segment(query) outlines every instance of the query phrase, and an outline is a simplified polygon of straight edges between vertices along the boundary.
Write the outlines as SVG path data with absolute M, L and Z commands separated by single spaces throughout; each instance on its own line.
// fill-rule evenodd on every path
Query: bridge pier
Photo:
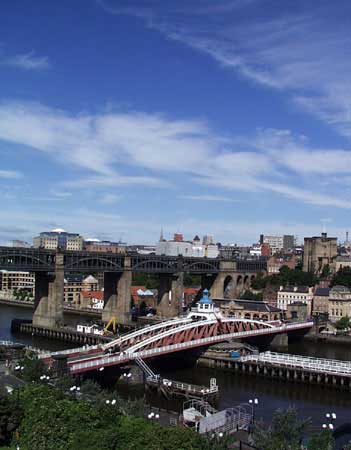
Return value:
M 64 283 L 64 258 L 63 254 L 57 253 L 55 267 L 55 272 L 53 276 L 48 274 L 47 272 L 36 272 L 35 293 L 35 310 L 33 316 L 33 325 L 36 326 L 48 328 L 57 328 L 63 325 Z
M 174 275 L 165 274 L 161 274 L 160 277 L 159 291 L 157 311 L 158 315 L 165 317 L 174 317 L 179 315 L 182 311 L 183 292 L 184 286 L 184 274 L 185 273 L 181 272 Z
M 284 350 L 288 348 L 288 339 L 289 341 L 288 334 L 286 333 L 279 333 L 281 334 L 274 335 L 274 336 L 270 343 L 270 346 L 275 348 L 276 349 L 280 350 Z
M 130 321 L 130 307 L 131 297 L 132 275 L 131 269 L 123 272 L 104 272 L 104 308 L 102 314 L 102 321 L 106 323 L 110 320 L 112 316 L 116 317 L 118 323 L 123 324 L 128 324 Z M 130 259 L 125 258 L 125 268 L 128 268 L 128 262 L 130 268 Z

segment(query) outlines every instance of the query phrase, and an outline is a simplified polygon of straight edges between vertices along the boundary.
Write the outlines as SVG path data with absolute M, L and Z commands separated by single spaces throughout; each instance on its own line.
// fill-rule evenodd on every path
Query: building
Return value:
M 132 286 L 131 289 L 131 295 L 133 306 L 141 307 L 139 306 L 144 302 L 145 306 L 153 308 L 156 307 L 156 297 L 155 293 L 151 290 L 148 289 L 144 286 Z
M 241 318 L 264 321 L 269 321 L 280 320 L 282 315 L 282 311 L 278 308 L 267 303 L 262 301 L 248 300 L 237 299 L 233 300 L 215 299 L 214 302 L 219 308 L 224 317 L 228 317 L 228 316 L 232 317 Z
M 285 314 L 285 318 L 290 321 L 307 321 L 309 316 L 308 309 L 308 305 L 300 301 L 301 302 L 294 302 L 288 305 Z
M 33 238 L 34 248 L 41 248 L 50 250 L 54 250 L 58 249 L 74 251 L 79 251 L 83 249 L 83 237 L 76 233 L 69 233 L 62 229 L 58 228 L 48 232 L 43 232 L 38 236 Z
M 349 256 L 338 256 L 335 258 L 334 267 L 335 272 L 337 272 L 341 269 L 348 267 L 351 268 L 351 257 Z
M 301 302 L 307 305 L 308 309 L 308 315 L 311 315 L 312 311 L 313 293 L 313 288 L 304 286 L 289 286 L 285 287 L 281 286 L 277 294 L 277 307 L 282 310 L 286 312 L 288 305 L 297 302 Z
M 68 303 L 76 306 L 81 304 L 80 302 L 81 298 L 80 295 L 82 291 L 98 291 L 98 280 L 91 275 L 85 277 L 82 275 L 66 275 L 64 282 L 64 301 Z
M 34 297 L 35 285 L 35 275 L 34 273 L 18 271 L 14 271 L 0 270 L 0 295 L 6 298 L 12 297 L 12 296 L 16 297 L 16 291 L 26 291 L 29 297 Z
M 329 297 L 330 289 L 327 287 L 323 287 L 319 286 L 315 288 L 313 299 L 313 304 L 312 311 L 313 315 L 323 315 L 328 314 L 329 310 Z
M 279 273 L 281 268 L 285 266 L 291 269 L 295 269 L 296 263 L 295 256 L 292 254 L 288 254 L 286 255 L 274 255 L 269 258 L 267 262 L 267 271 L 269 275 L 271 275 Z
M 84 248 L 86 251 L 93 252 L 111 253 L 116 254 L 126 253 L 127 249 L 127 243 L 117 242 L 105 241 L 101 241 L 97 239 L 86 239 L 84 242 Z
M 9 246 L 11 247 L 22 248 L 30 248 L 30 244 L 28 242 L 21 240 L 12 240 L 9 242 Z
M 104 306 L 104 292 L 100 290 L 96 290 L 98 291 L 81 291 L 80 294 L 80 306 L 81 308 L 102 310 Z
M 219 255 L 222 259 L 226 259 L 228 260 L 245 258 L 249 256 L 250 256 L 250 247 L 246 246 L 238 246 L 235 244 L 229 244 L 225 245 L 220 245 L 219 248 Z
M 203 238 L 203 245 L 213 245 L 214 243 L 214 236 L 212 235 L 204 235 Z
M 304 255 L 303 270 L 307 272 L 312 272 L 318 274 L 322 273 L 323 269 L 326 265 L 331 265 L 334 261 L 337 256 L 337 237 L 328 237 L 326 233 L 322 233 L 321 236 L 309 237 L 304 238 Z
M 158 242 L 156 246 L 156 255 L 174 256 L 201 257 L 216 258 L 219 254 L 218 247 L 214 244 L 201 244 L 200 238 L 196 235 L 192 241 L 183 241 L 183 235 L 177 232 L 174 236 L 173 240 L 168 241 L 164 240 Z
M 337 321 L 343 317 L 351 317 L 351 290 L 347 287 L 338 285 L 330 289 L 329 296 L 329 304 L 328 313 L 330 321 Z
M 270 248 L 273 255 L 278 252 L 282 251 L 287 252 L 293 250 L 295 246 L 295 237 L 292 235 L 263 235 L 263 233 L 260 237 L 260 244 L 268 244 Z

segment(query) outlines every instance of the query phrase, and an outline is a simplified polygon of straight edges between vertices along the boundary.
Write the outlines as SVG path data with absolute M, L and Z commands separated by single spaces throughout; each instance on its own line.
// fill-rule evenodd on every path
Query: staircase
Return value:
M 135 361 L 138 366 L 143 372 L 145 374 L 146 378 L 158 379 L 159 377 L 159 375 L 155 374 L 152 370 L 140 357 L 136 357 L 135 360 Z

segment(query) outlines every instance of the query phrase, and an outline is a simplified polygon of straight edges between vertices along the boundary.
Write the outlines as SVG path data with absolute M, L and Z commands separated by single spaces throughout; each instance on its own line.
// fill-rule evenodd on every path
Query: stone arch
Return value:
M 244 319 L 251 319 L 251 314 L 249 313 L 245 313 Z
M 249 275 L 246 275 L 244 278 L 243 285 L 244 283 L 244 289 L 246 290 L 250 288 L 250 284 L 251 284 Z
M 251 274 L 250 280 L 250 284 L 255 280 L 256 276 L 256 274 L 252 275 Z
M 223 285 L 223 296 L 228 299 L 234 297 L 235 287 L 236 287 L 235 282 L 235 281 L 231 275 L 227 275 L 224 280 Z
M 268 315 L 267 314 L 263 314 L 262 316 L 262 320 L 264 321 L 268 321 Z
M 258 320 L 259 318 L 259 314 L 258 313 L 254 313 L 253 316 L 253 320 Z
M 236 283 L 236 293 L 238 297 L 243 291 L 244 289 L 244 277 L 241 275 L 240 274 L 237 278 Z

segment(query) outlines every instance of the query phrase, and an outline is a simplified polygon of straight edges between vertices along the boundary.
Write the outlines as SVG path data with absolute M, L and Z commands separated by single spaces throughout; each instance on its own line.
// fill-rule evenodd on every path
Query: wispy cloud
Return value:
M 112 205 L 117 203 L 121 200 L 121 196 L 116 194 L 108 193 L 106 193 L 101 197 L 99 201 L 104 205 Z
M 38 71 L 48 69 L 50 66 L 49 61 L 47 57 L 36 56 L 34 50 L 29 52 L 12 56 L 0 55 L 0 65 L 12 67 L 27 70 L 31 70 Z
M 180 195 L 182 196 L 178 196 L 178 198 L 188 200 L 200 201 L 211 202 L 240 202 L 240 200 L 228 197 L 213 195 Z
M 128 8 L 113 8 L 121 3 L 110 1 L 106 10 L 113 14 L 123 13 L 144 18 L 146 26 L 158 30 L 168 38 L 180 42 L 211 57 L 223 67 L 234 70 L 242 76 L 254 82 L 286 93 L 294 104 L 315 115 L 337 129 L 343 135 L 351 137 L 351 86 L 348 75 L 351 70 L 350 44 L 351 38 L 348 18 L 351 12 L 350 2 L 342 2 L 337 8 L 330 2 L 322 1 L 317 4 L 305 2 L 297 10 L 285 4 L 283 8 L 279 0 L 270 2 L 270 6 L 263 10 L 260 2 L 250 1 L 227 2 L 220 0 L 214 4 L 206 1 L 195 2 L 190 0 L 185 9 L 175 8 L 167 3 L 143 3 L 142 9 L 136 1 L 128 1 Z M 209 8 L 214 8 L 215 12 L 204 16 L 200 15 Z
M 228 197 L 222 191 L 271 192 L 309 204 L 350 209 L 350 203 L 346 194 L 341 190 L 327 188 L 321 183 L 320 174 L 351 176 L 350 152 L 342 149 L 314 149 L 304 136 L 295 136 L 288 130 L 260 130 L 252 136 L 225 138 L 211 129 L 207 123 L 193 119 L 175 120 L 160 114 L 148 114 L 133 111 L 119 112 L 106 112 L 94 115 L 74 115 L 36 104 L 20 103 L 2 103 L 0 107 L 0 139 L 28 147 L 45 154 L 68 168 L 61 184 L 61 190 L 86 187 L 105 190 L 110 187 L 136 185 L 162 189 L 172 187 L 172 180 L 189 179 L 201 185 L 214 187 L 217 191 L 201 195 L 202 200 L 215 201 Z M 2 171 L 5 176 L 14 177 L 16 172 Z M 66 179 L 71 169 L 75 168 L 74 177 Z M 188 196 L 196 197 L 190 191 Z M 177 178 L 169 176 L 177 173 Z
M 21 172 L 12 170 L 2 170 L 4 169 L 0 170 L 0 178 L 5 179 L 18 179 L 23 177 L 23 175 Z

